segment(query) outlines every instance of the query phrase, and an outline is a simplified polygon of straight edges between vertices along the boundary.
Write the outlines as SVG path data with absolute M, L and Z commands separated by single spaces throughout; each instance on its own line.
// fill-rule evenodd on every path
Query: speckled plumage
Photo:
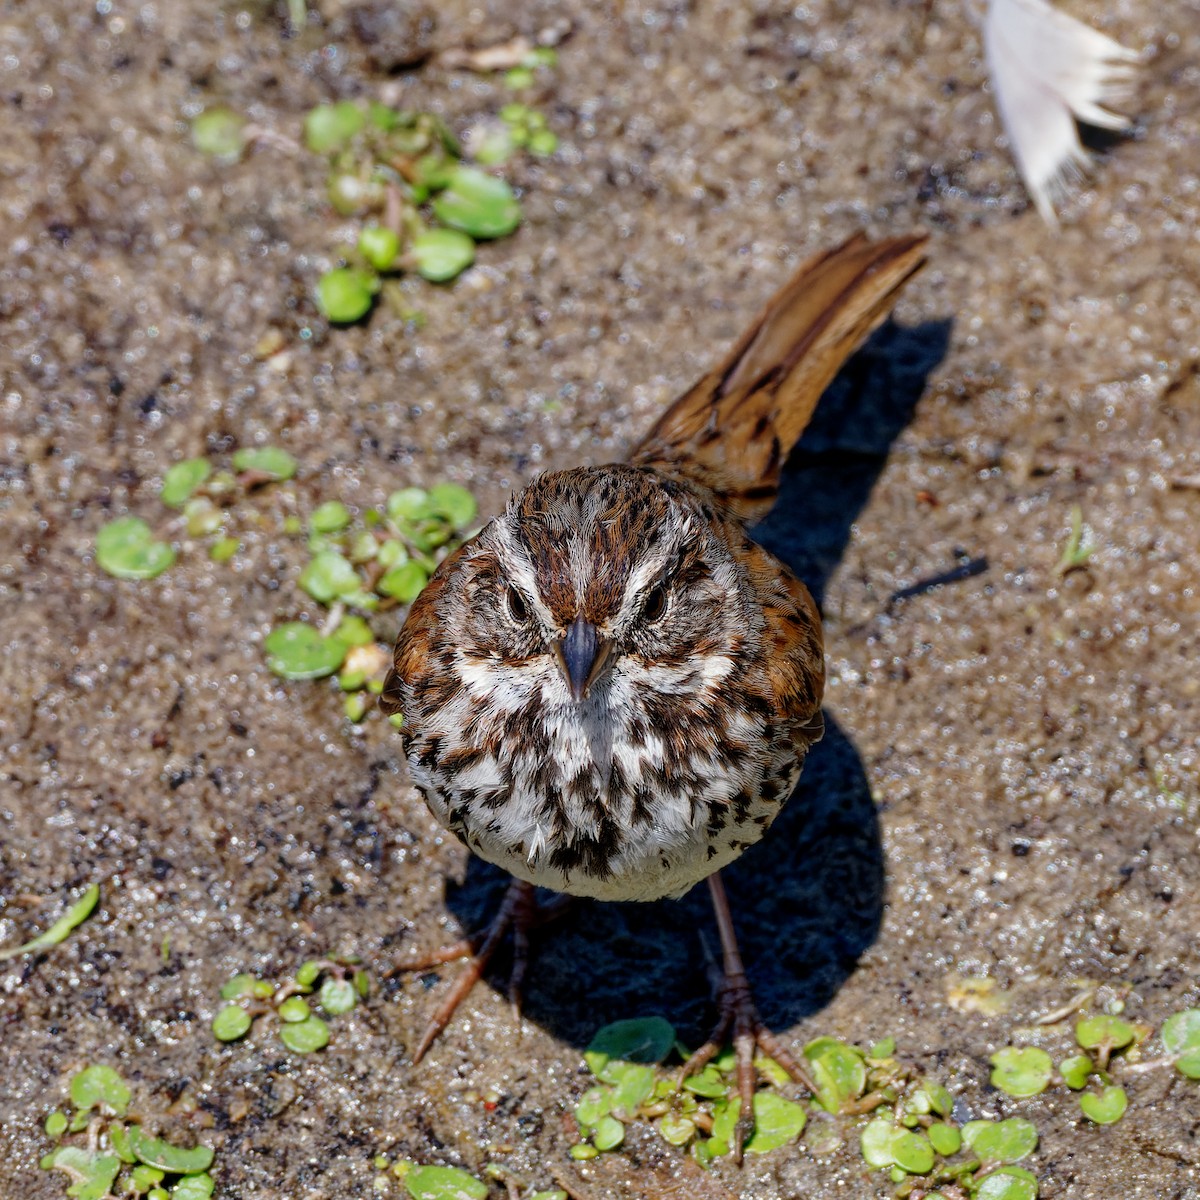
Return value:
M 896 291 L 923 260 L 922 236 L 875 244 L 857 238 L 807 263 L 770 302 L 723 362 L 669 409 L 627 463 L 540 475 L 492 522 L 440 566 L 402 627 L 384 697 L 385 709 L 404 713 L 402 733 L 412 776 L 438 820 L 483 857 L 523 880 L 563 892 L 612 900 L 649 900 L 682 893 L 756 843 L 791 793 L 808 748 L 820 735 L 824 668 L 819 616 L 806 589 L 784 565 L 748 537 L 744 523 L 770 509 L 782 464 L 807 422 L 820 393 L 858 342 L 887 314 Z M 567 670 L 569 652 L 591 672 L 585 685 Z
M 806 589 L 700 489 L 648 467 L 608 466 L 539 476 L 497 519 L 446 563 L 415 606 L 396 650 L 396 679 L 412 776 L 438 819 L 478 854 L 529 882 L 573 894 L 628 901 L 680 894 L 759 839 L 795 785 L 806 748 L 819 734 L 823 668 L 819 621 Z M 612 664 L 576 702 L 548 648 L 581 612 L 614 647 Z M 505 611 L 507 588 L 519 588 L 530 619 L 520 626 Z M 660 586 L 666 590 L 665 610 L 655 622 L 643 618 L 646 596 Z

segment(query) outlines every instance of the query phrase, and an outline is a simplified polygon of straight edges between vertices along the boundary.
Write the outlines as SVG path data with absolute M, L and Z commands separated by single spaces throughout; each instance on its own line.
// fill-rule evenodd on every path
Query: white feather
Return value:
M 985 54 L 999 109 L 1020 173 L 1040 214 L 1050 225 L 1056 224 L 1055 208 L 1090 160 L 1079 140 L 1075 119 L 1108 129 L 1123 130 L 1130 126 L 1129 119 L 1105 106 L 1122 104 L 1128 100 L 1138 55 L 1108 37 L 1051 7 L 1045 0 L 990 0 L 984 23 Z

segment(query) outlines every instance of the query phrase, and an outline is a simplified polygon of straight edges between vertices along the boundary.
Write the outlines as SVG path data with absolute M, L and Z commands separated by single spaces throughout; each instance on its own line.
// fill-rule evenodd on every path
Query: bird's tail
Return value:
M 769 302 L 726 357 L 669 408 L 629 457 L 632 464 L 651 466 L 707 486 L 746 522 L 761 518 L 773 505 L 783 463 L 806 427 L 820 397 L 850 355 L 888 315 L 902 286 L 924 263 L 927 235 L 921 233 L 870 243 L 861 233 L 834 249 L 808 260 Z

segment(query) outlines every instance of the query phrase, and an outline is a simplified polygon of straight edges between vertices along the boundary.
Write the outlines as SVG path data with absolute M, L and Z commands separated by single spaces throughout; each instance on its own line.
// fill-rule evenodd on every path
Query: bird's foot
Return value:
M 479 980 L 507 932 L 511 929 L 513 936 L 513 959 L 508 988 L 508 994 L 515 1016 L 519 1016 L 522 987 L 529 959 L 529 931 L 557 917 L 567 906 L 570 897 L 560 896 L 542 906 L 537 903 L 534 885 L 514 879 L 510 884 L 499 909 L 490 923 L 472 936 L 423 956 L 395 961 L 387 974 L 412 971 L 426 971 L 433 967 L 464 958 L 470 960 L 428 1022 L 412 1055 L 413 1063 L 418 1063 L 451 1020 L 459 1005 Z
M 756 1088 L 755 1050 L 759 1050 L 778 1063 L 794 1079 L 815 1095 L 816 1086 L 802 1063 L 766 1027 L 757 1011 L 741 960 L 728 903 L 719 875 L 715 874 L 708 878 L 723 949 L 724 969 L 717 996 L 719 1017 L 708 1040 L 688 1058 L 681 1071 L 681 1078 L 686 1078 L 701 1071 L 720 1051 L 732 1033 L 740 1105 L 732 1152 L 735 1161 L 741 1163 L 743 1142 L 753 1128 L 753 1100 Z

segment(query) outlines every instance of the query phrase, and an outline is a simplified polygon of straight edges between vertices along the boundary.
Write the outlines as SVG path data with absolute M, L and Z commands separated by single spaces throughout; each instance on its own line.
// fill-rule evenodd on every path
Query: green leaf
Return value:
M 894 1056 L 896 1047 L 896 1041 L 894 1037 L 888 1036 L 876 1042 L 868 1051 L 868 1057 L 873 1060 L 879 1061 L 888 1059 Z
M 67 1131 L 68 1123 L 68 1118 L 63 1112 L 56 1110 L 47 1115 L 44 1125 L 44 1131 L 48 1137 L 57 1140 Z
M 432 282 L 446 282 L 455 278 L 473 263 L 475 256 L 475 241 L 467 234 L 454 229 L 430 229 L 419 234 L 412 240 L 411 249 L 417 272 L 424 278 Z
M 1084 1093 L 1078 1098 L 1083 1115 L 1096 1124 L 1105 1125 L 1115 1123 L 1124 1115 L 1128 1105 L 1127 1095 L 1123 1088 L 1109 1085 L 1103 1088 L 1100 1093 Z
M 298 465 L 294 457 L 280 447 L 246 447 L 235 452 L 232 458 L 233 467 L 239 472 L 252 472 L 269 476 L 272 481 L 282 481 L 292 478 L 296 473 Z
M 1193 1079 L 1200 1079 L 1200 1009 L 1187 1009 L 1172 1015 L 1164 1023 L 1161 1034 L 1164 1047 L 1168 1053 L 1175 1058 L 1177 1069 L 1187 1077 Z
M 41 1160 L 42 1169 L 61 1169 L 76 1181 L 67 1189 L 67 1195 L 78 1200 L 101 1200 L 108 1195 L 121 1168 L 121 1160 L 114 1155 L 98 1154 L 77 1146 L 61 1146 Z
M 699 1074 L 689 1076 L 683 1080 L 683 1087 L 694 1094 L 708 1098 L 722 1097 L 728 1094 L 730 1090 L 730 1083 L 710 1062 Z
M 336 550 L 326 550 L 318 553 L 305 567 L 299 577 L 299 584 L 308 594 L 321 603 L 328 604 L 339 598 L 354 593 L 362 587 L 362 581 L 352 563 Z
M 1079 1021 L 1076 1026 L 1076 1040 L 1081 1047 L 1088 1049 L 1103 1047 L 1118 1049 L 1128 1045 L 1133 1041 L 1135 1034 L 1133 1026 L 1117 1017 L 1105 1015 L 1097 1015 Z
M 424 568 L 417 562 L 409 561 L 388 571 L 376 582 L 376 590 L 381 594 L 392 597 L 405 604 L 410 603 L 420 594 L 428 580 L 428 576 Z
M 315 153 L 324 154 L 345 144 L 363 127 L 367 116 L 359 106 L 348 100 L 329 105 L 318 105 L 307 114 L 304 121 L 304 137 L 307 147 Z
M 1049 1084 L 1053 1074 L 1053 1062 L 1045 1051 L 1035 1047 L 1021 1048 L 1010 1046 L 998 1051 L 990 1057 L 993 1067 L 990 1078 L 992 1085 L 1014 1097 L 1027 1097 L 1041 1093 Z
M 926 1174 L 932 1169 L 935 1157 L 932 1145 L 923 1135 L 896 1125 L 888 1118 L 881 1117 L 871 1120 L 861 1133 L 861 1146 L 863 1156 L 868 1165 L 876 1169 L 896 1167 L 909 1174 Z
M 906 1130 L 895 1133 L 892 1143 L 892 1152 L 895 1165 L 910 1174 L 926 1174 L 933 1168 L 935 1158 L 932 1146 L 923 1134 Z
M 759 1091 L 754 1096 L 753 1108 L 754 1116 L 754 1132 L 743 1147 L 747 1153 L 761 1154 L 785 1145 L 795 1140 L 803 1130 L 806 1123 L 806 1112 L 803 1106 L 769 1091 Z
M 654 1087 L 655 1079 L 653 1070 L 650 1066 L 635 1064 L 623 1064 L 623 1068 L 618 1078 L 611 1080 L 616 1085 L 613 1100 L 613 1110 L 623 1116 L 632 1117 L 636 1111 L 649 1097 Z M 609 1070 L 616 1065 L 610 1063 Z
M 336 637 L 325 638 L 314 628 L 302 622 L 289 622 L 275 628 L 264 642 L 269 669 L 274 673 L 288 679 L 311 679 L 331 675 L 340 668 L 347 652 L 346 644 Z
M 459 485 L 450 483 L 440 483 L 431 488 L 429 492 L 429 502 L 434 511 L 446 517 L 455 529 L 461 531 L 470 526 L 477 516 L 477 504 L 473 495 L 465 488 Z
M 1019 1167 L 1007 1166 L 989 1174 L 981 1181 L 974 1195 L 974 1200 L 1036 1200 L 1038 1193 L 1038 1185 L 1036 1177 L 1029 1171 Z
M 893 1165 L 892 1140 L 898 1129 L 889 1118 L 878 1117 L 871 1120 L 863 1129 L 860 1136 L 861 1153 L 868 1166 L 874 1169 L 883 1169 Z
M 191 138 L 196 149 L 202 153 L 226 161 L 235 161 L 241 156 L 246 144 L 244 130 L 246 122 L 243 116 L 225 107 L 215 107 L 205 111 L 194 118 L 191 125 Z
M 215 1187 L 214 1179 L 208 1173 L 199 1173 L 184 1177 L 173 1186 L 170 1193 L 171 1200 L 206 1200 L 213 1195 Z
M 585 1060 L 594 1074 L 601 1078 L 611 1061 L 654 1064 L 662 1061 L 674 1046 L 675 1032 L 673 1026 L 659 1015 L 618 1021 L 603 1027 L 596 1033 L 584 1055 Z
M 1074 1055 L 1063 1060 L 1058 1067 L 1059 1073 L 1069 1088 L 1078 1091 L 1085 1087 L 1088 1079 L 1094 1068 L 1093 1059 L 1087 1055 Z
M 388 495 L 385 507 L 389 518 L 398 523 L 413 522 L 421 520 L 431 515 L 433 510 L 430 503 L 429 494 L 425 489 L 417 487 L 409 487 L 394 491 Z
M 623 1142 L 625 1135 L 625 1127 L 621 1121 L 610 1115 L 602 1116 L 597 1122 L 592 1135 L 592 1141 L 598 1151 L 606 1151 L 614 1149 Z
M 214 1015 L 211 1026 L 213 1034 L 220 1042 L 231 1042 L 242 1037 L 251 1029 L 252 1019 L 248 1011 L 238 1004 L 226 1004 Z
M 206 458 L 192 458 L 175 463 L 165 473 L 160 494 L 162 502 L 172 508 L 181 509 L 185 503 L 212 473 L 212 467 Z
M 285 1023 L 280 1026 L 280 1038 L 289 1049 L 297 1053 L 310 1053 L 320 1049 L 327 1045 L 329 1040 L 328 1026 L 320 1017 L 310 1016 L 304 1020 L 294 1023 Z
M 370 272 L 354 267 L 334 268 L 323 274 L 318 281 L 316 297 L 319 308 L 331 322 L 338 324 L 350 324 L 362 318 L 371 309 L 379 284 L 378 277 Z
M 681 1146 L 686 1145 L 696 1134 L 697 1128 L 692 1120 L 684 1116 L 672 1113 L 667 1113 L 662 1116 L 657 1123 L 660 1134 L 670 1145 Z
M 239 973 L 226 982 L 220 989 L 220 998 L 227 1000 L 233 1000 L 243 996 L 254 995 L 256 986 L 259 982 L 253 975 L 246 973 Z
M 962 1129 L 962 1140 L 983 1160 L 994 1163 L 1014 1163 L 1032 1153 L 1038 1142 L 1038 1132 L 1032 1122 L 1021 1118 L 1013 1118 L 997 1122 L 982 1120 L 968 1122 Z
M 819 1105 L 830 1113 L 838 1113 L 844 1104 L 859 1097 L 866 1088 L 866 1067 L 861 1055 L 847 1045 L 830 1037 L 821 1037 L 807 1044 L 803 1052 L 817 1089 L 816 1099 Z
M 111 1109 L 117 1116 L 123 1116 L 130 1103 L 131 1092 L 123 1078 L 110 1067 L 95 1063 L 71 1077 L 71 1102 L 78 1109 L 85 1111 L 104 1108 Z
M 962 1144 L 962 1135 L 959 1129 L 951 1124 L 936 1122 L 928 1127 L 926 1133 L 935 1151 L 944 1157 L 948 1157 L 958 1152 Z
M 312 513 L 310 519 L 310 525 L 312 529 L 320 533 L 333 533 L 341 530 L 350 524 L 352 518 L 349 510 L 345 504 L 337 500 L 330 500 L 319 505 Z
M 366 261 L 377 271 L 386 271 L 392 268 L 400 251 L 400 239 L 396 232 L 389 228 L 378 226 L 367 226 L 361 230 L 358 241 L 358 249 Z
M 99 529 L 96 540 L 96 560 L 99 566 L 110 575 L 122 579 L 147 579 L 156 577 L 173 564 L 177 553 L 169 544 L 155 540 L 147 523 L 138 517 L 126 516 L 109 522 Z
M 433 209 L 439 221 L 476 239 L 491 239 L 506 236 L 516 229 L 522 218 L 520 206 L 510 186 L 503 180 L 472 167 L 460 164 L 454 170 L 448 187 L 434 198 Z
M 344 617 L 333 635 L 349 647 L 369 645 L 374 642 L 374 635 L 370 626 L 363 617 L 352 614 Z
M 930 1079 L 926 1079 L 923 1086 L 924 1090 L 929 1097 L 933 1111 L 944 1117 L 950 1115 L 953 1109 L 954 1098 L 947 1088 Z
M 324 960 L 306 960 L 296 972 L 295 983 L 306 989 L 311 989 L 320 977 L 325 968 Z
M 129 1128 L 120 1121 L 113 1121 L 108 1128 L 108 1135 L 111 1149 L 125 1164 L 135 1164 L 136 1158 L 129 1143 Z
M 486 1184 L 458 1168 L 442 1166 L 420 1166 L 404 1175 L 404 1186 L 413 1200 L 486 1200 L 488 1189 Z
M 150 1137 L 137 1125 L 131 1125 L 128 1130 L 130 1147 L 138 1160 L 147 1165 L 158 1168 L 168 1173 L 189 1175 L 207 1171 L 213 1161 L 214 1153 L 211 1147 L 200 1145 L 190 1148 L 177 1147 L 161 1139 Z
M 277 1012 L 281 1020 L 288 1023 L 297 1023 L 307 1020 L 312 1014 L 311 1007 L 303 997 L 298 995 L 292 995 L 285 999 L 277 1008 Z
M 325 979 L 318 994 L 318 1002 L 328 1015 L 340 1015 L 350 1011 L 357 1005 L 358 995 L 353 982 L 349 979 L 330 976 Z
M 89 916 L 95 908 L 99 900 L 100 890 L 96 883 L 88 887 L 80 899 L 68 909 L 64 915 L 42 934 L 19 946 L 0 951 L 0 962 L 22 955 L 50 948 L 63 942 L 69 934 Z
M 165 1172 L 157 1168 L 148 1166 L 144 1164 L 137 1164 L 130 1173 L 130 1179 L 136 1191 L 140 1193 L 148 1191 L 160 1183 L 165 1177 Z
M 220 563 L 229 561 L 237 552 L 240 548 L 240 542 L 236 537 L 229 536 L 220 539 L 210 547 L 209 556 L 212 561 Z
M 595 1086 L 585 1092 L 576 1106 L 574 1112 L 577 1122 L 585 1129 L 593 1126 L 603 1117 L 609 1114 L 612 1108 L 613 1092 L 611 1088 L 602 1086 Z

